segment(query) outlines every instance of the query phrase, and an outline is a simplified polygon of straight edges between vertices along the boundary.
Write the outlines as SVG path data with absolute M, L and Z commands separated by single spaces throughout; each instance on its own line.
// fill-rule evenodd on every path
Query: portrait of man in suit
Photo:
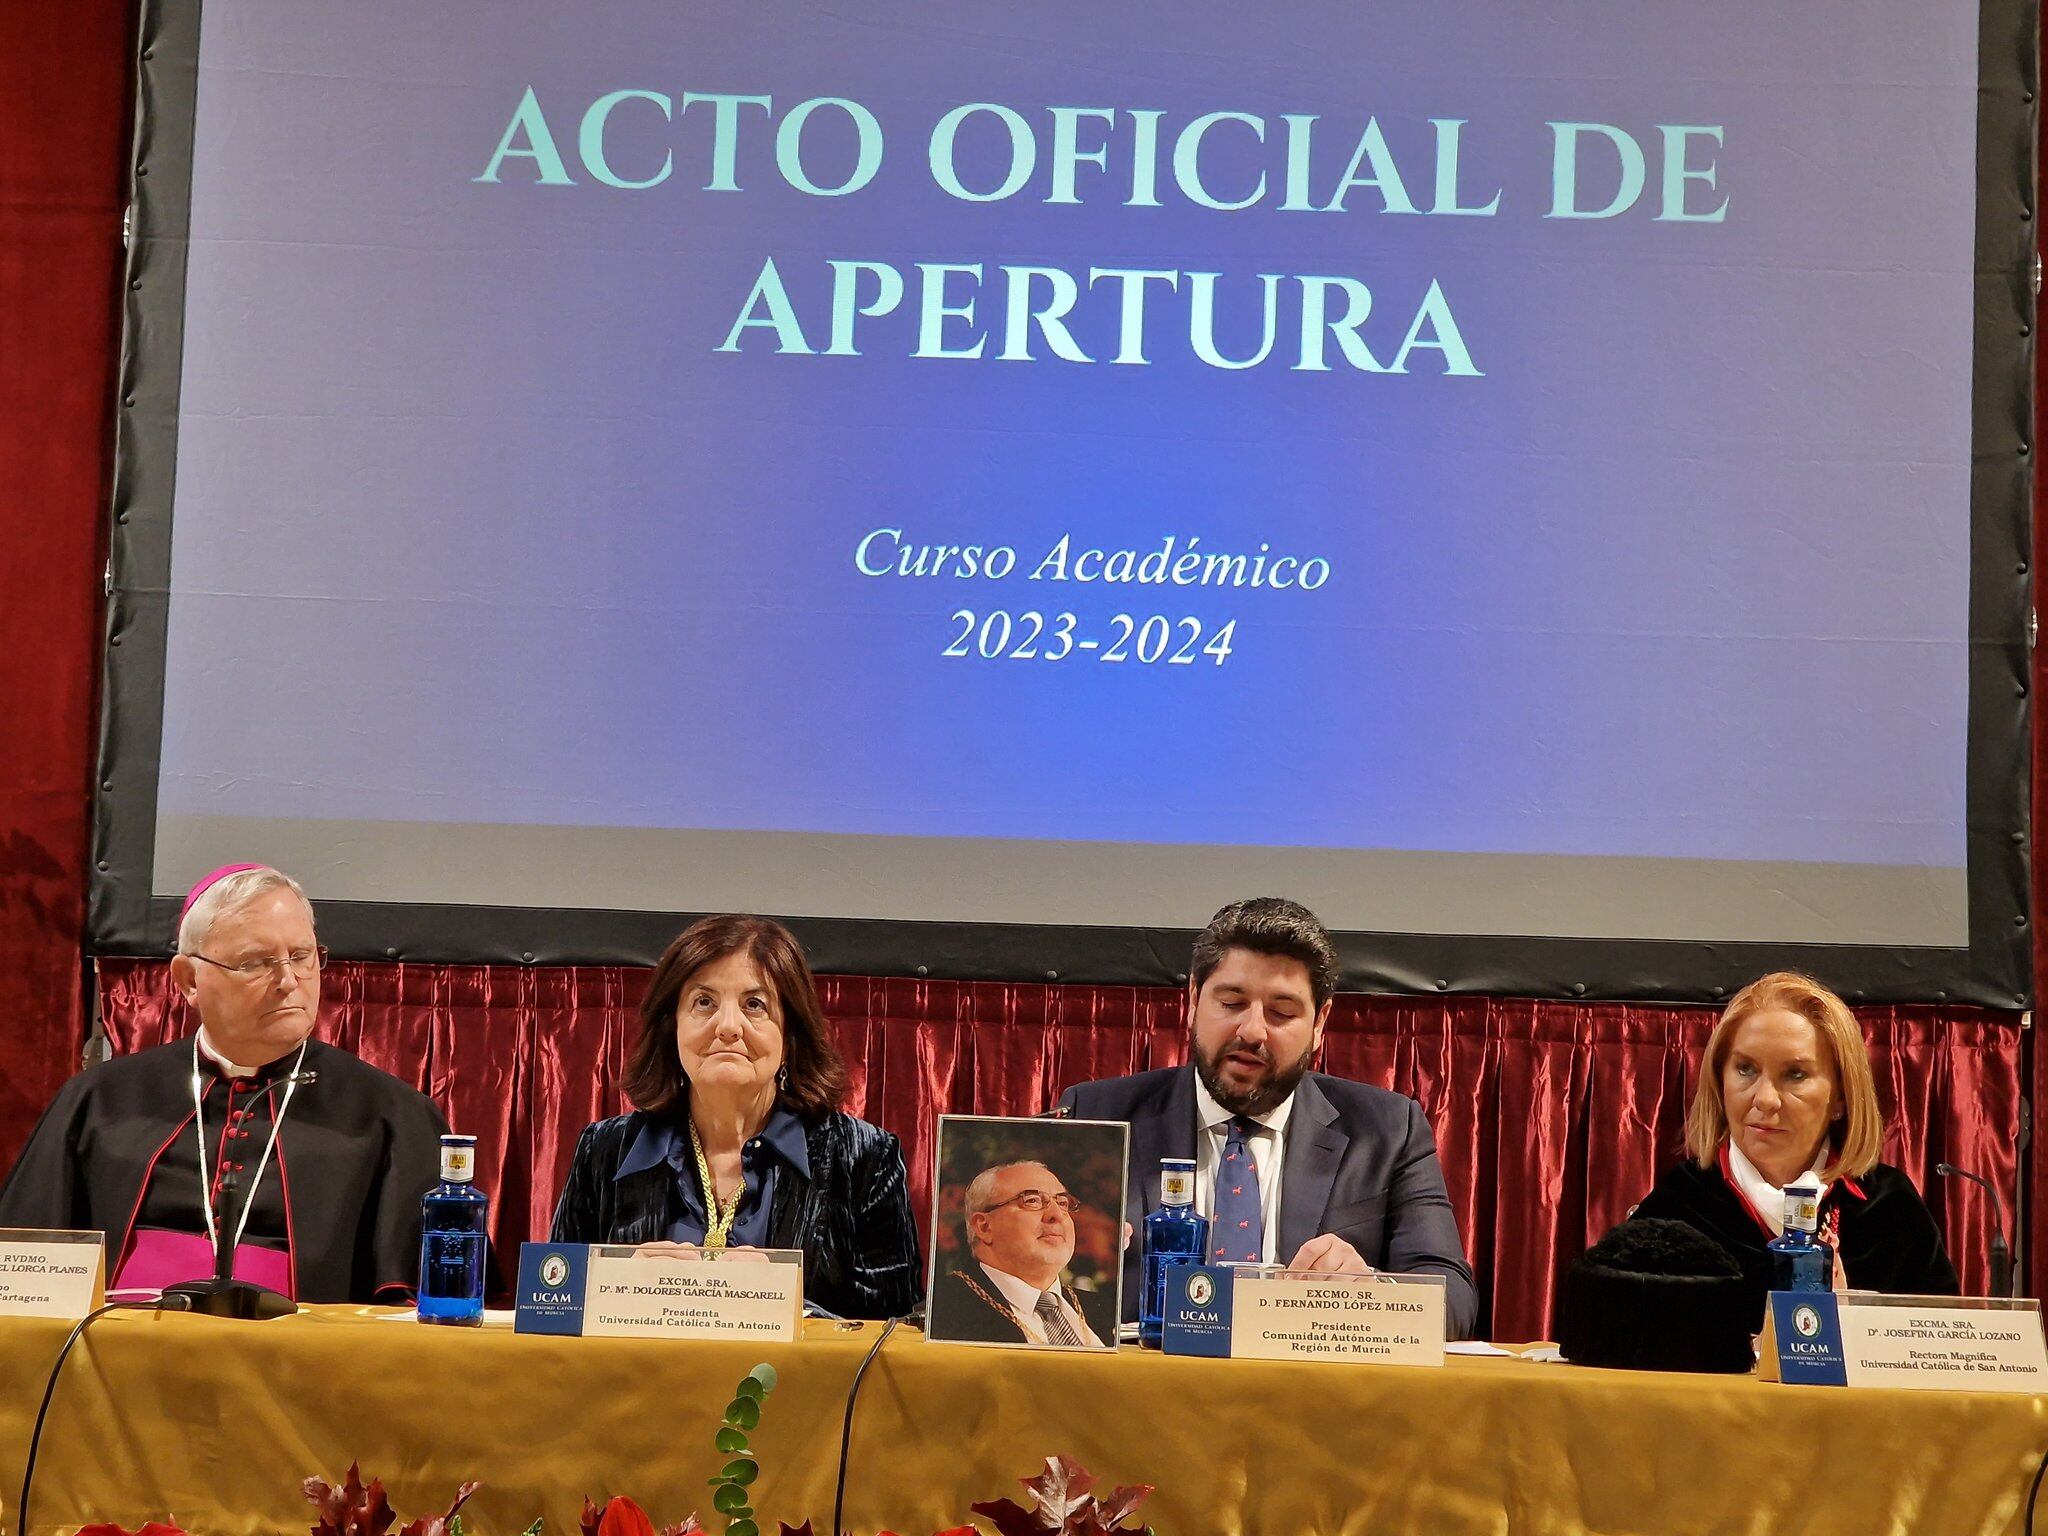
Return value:
M 1438 1161 L 1433 1132 L 1419 1104 L 1402 1094 L 1309 1070 L 1330 1014 L 1339 970 L 1328 933 L 1307 907 L 1270 896 L 1235 902 L 1219 911 L 1196 941 L 1189 976 L 1190 1059 L 1185 1065 L 1072 1086 L 1060 1099 L 1061 1113 L 1088 1120 L 1123 1120 L 1131 1126 L 1128 1209 L 1143 1214 L 1158 1205 L 1162 1157 L 1196 1160 L 1196 1208 L 1211 1219 L 1211 1259 L 1331 1272 L 1443 1274 L 1449 1337 L 1468 1337 L 1477 1324 L 1477 1294 Z M 1140 1246 L 1133 1242 L 1124 1255 L 1123 1313 L 1132 1319 L 1139 1304 Z
M 1119 1200 L 1123 1177 L 1125 1126 L 1040 1120 L 998 1120 L 945 1116 L 941 1122 L 940 1166 L 952 1169 L 953 1187 L 940 1189 L 938 1221 L 951 1230 L 935 1232 L 933 1278 L 927 1318 L 928 1337 L 959 1342 L 1024 1344 L 1068 1348 L 1113 1348 L 1116 1344 Z M 1087 1170 L 1077 1186 L 1072 1179 L 1077 1170 Z

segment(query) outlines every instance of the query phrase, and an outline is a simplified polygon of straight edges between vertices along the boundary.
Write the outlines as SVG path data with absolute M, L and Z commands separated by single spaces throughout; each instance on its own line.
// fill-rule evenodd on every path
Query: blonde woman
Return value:
M 1807 976 L 1781 971 L 1752 982 L 1731 1000 L 1708 1040 L 1687 1125 L 1687 1157 L 1665 1173 L 1632 1215 L 1681 1220 L 1718 1242 L 1739 1265 L 1756 1296 L 1757 1327 L 1772 1274 L 1766 1245 L 1783 1231 L 1784 1188 L 1806 1174 L 1822 1188 L 1820 1227 L 1838 1254 L 1837 1285 L 1907 1294 L 1955 1294 L 1959 1285 L 1936 1224 L 1908 1176 L 1879 1160 L 1883 1126 L 1864 1043 L 1855 1019 L 1839 997 Z

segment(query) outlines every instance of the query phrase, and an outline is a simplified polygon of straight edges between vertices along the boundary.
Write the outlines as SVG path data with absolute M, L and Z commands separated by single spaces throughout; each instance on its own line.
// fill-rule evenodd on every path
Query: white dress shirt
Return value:
M 1051 1295 L 1056 1306 L 1083 1343 L 1098 1346 L 1104 1343 L 1091 1330 L 1084 1316 L 1068 1302 L 1056 1282 L 1049 1291 L 1042 1292 L 1019 1277 L 981 1262 L 978 1267 L 1007 1303 L 1030 1342 L 1048 1345 L 1044 1322 L 1037 1311 L 1042 1295 Z
M 1748 1159 L 1731 1137 L 1727 1143 L 1730 1171 L 1738 1188 L 1775 1235 L 1782 1236 L 1784 1232 L 1784 1188 L 1771 1183 Z M 1820 1190 L 1820 1199 L 1824 1197 L 1830 1185 L 1815 1170 L 1806 1175 Z
M 1294 1256 L 1277 1254 L 1285 1130 L 1291 1114 L 1293 1094 L 1265 1114 L 1250 1117 L 1259 1128 L 1245 1137 L 1258 1168 L 1263 1233 L 1262 1262 L 1269 1265 L 1284 1262 Z M 1195 1082 L 1196 1110 L 1196 1176 L 1195 1207 L 1200 1214 L 1213 1220 L 1215 1176 L 1223 1157 L 1232 1113 L 1219 1104 L 1208 1091 L 1198 1072 Z

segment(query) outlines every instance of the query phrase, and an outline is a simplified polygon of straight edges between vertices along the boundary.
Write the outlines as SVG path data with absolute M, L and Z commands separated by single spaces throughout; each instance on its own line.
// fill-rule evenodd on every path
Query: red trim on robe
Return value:
M 221 1226 L 225 1227 L 225 1211 L 223 1207 L 223 1185 L 228 1168 L 230 1145 L 238 1139 L 233 1133 L 238 1129 L 237 1111 L 240 1103 L 236 1088 L 230 1082 L 228 1092 L 228 1099 L 219 1142 L 217 1146 L 212 1183 L 209 1193 L 212 1206 L 219 1214 Z M 210 1083 L 205 1094 L 210 1097 L 211 1087 Z
M 182 1133 L 185 1125 L 192 1122 L 197 1114 L 197 1110 L 186 1114 L 178 1123 L 152 1156 L 144 1172 L 135 1203 L 123 1232 L 116 1260 L 110 1271 L 111 1276 L 118 1276 L 129 1255 L 141 1208 L 145 1202 L 157 1164 Z M 214 1081 L 209 1081 L 202 1097 L 210 1096 Z

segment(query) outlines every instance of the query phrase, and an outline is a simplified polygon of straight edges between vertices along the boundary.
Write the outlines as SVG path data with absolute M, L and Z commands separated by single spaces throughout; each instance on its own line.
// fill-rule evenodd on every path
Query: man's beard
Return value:
M 1275 1108 L 1290 1096 L 1307 1070 L 1310 1052 L 1305 1051 L 1290 1068 L 1274 1071 L 1248 1089 L 1240 1090 L 1227 1089 L 1221 1080 L 1218 1067 L 1222 1051 L 1206 1058 L 1197 1046 L 1193 1052 L 1197 1073 L 1204 1087 L 1219 1105 L 1234 1115 L 1259 1116 Z M 1262 1047 L 1259 1052 L 1271 1067 L 1270 1051 Z

